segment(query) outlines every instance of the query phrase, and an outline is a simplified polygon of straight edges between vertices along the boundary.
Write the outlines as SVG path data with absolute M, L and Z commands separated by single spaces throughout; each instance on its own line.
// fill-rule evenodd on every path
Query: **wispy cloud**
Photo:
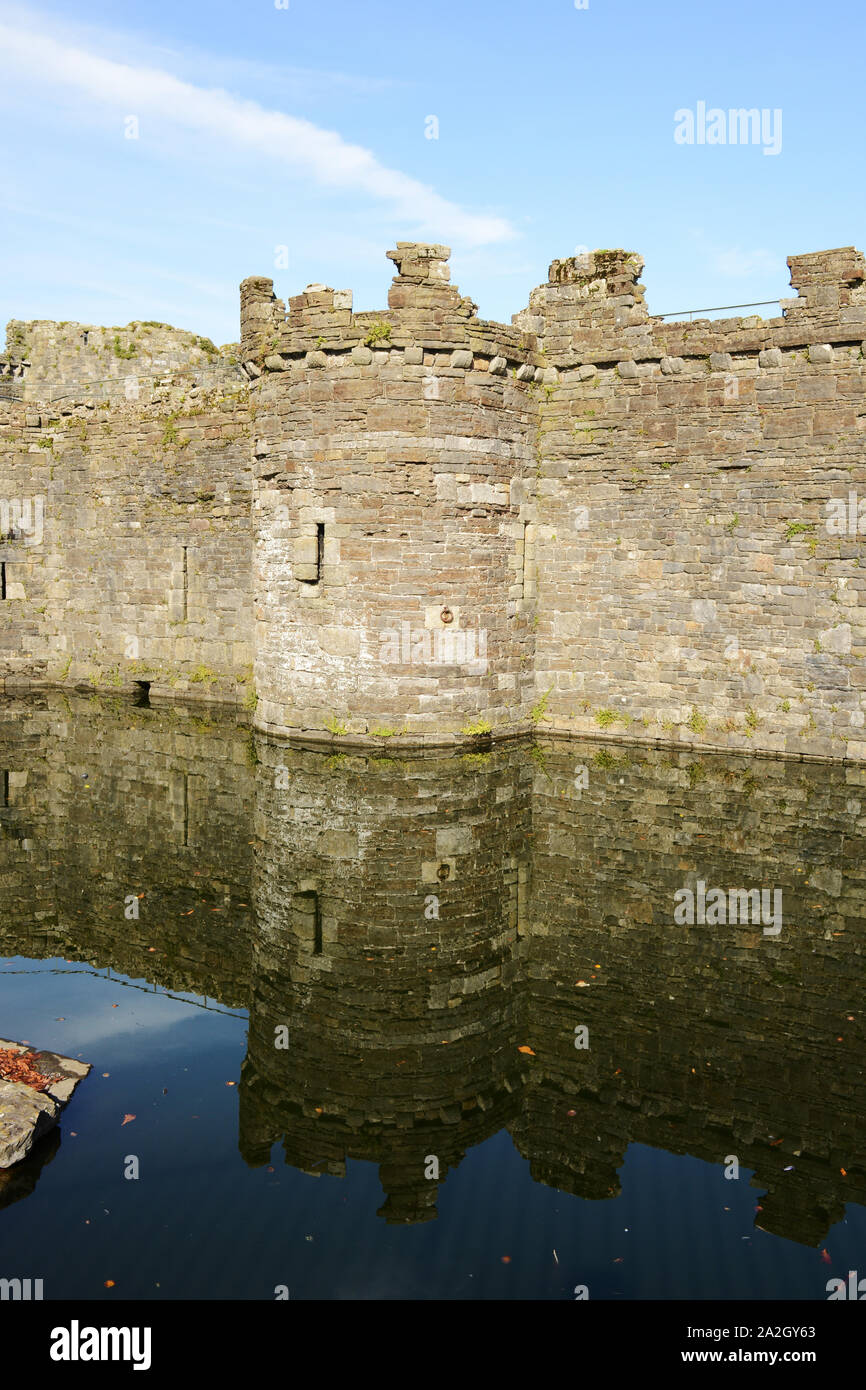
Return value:
M 780 258 L 769 251 L 761 249 L 747 250 L 735 248 L 716 253 L 714 260 L 714 269 L 720 274 L 738 279 L 759 274 L 778 275 L 780 271 Z
M 17 76 L 26 75 L 30 82 L 54 90 L 58 85 L 81 93 L 91 102 L 113 107 L 122 115 L 135 114 L 143 124 L 148 116 L 211 140 L 223 159 L 228 149 L 259 154 L 273 165 L 288 166 L 298 178 L 311 180 L 322 188 L 362 194 L 382 201 L 401 219 L 417 227 L 422 234 L 478 246 L 509 240 L 516 232 L 505 218 L 473 213 L 437 194 L 433 188 L 380 162 L 371 151 L 305 119 L 236 96 L 224 90 L 200 87 L 155 67 L 122 63 L 17 24 L 0 23 L 0 63 Z

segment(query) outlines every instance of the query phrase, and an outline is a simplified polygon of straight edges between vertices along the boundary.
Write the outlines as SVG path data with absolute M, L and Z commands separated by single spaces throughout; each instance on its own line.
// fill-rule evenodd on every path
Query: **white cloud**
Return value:
M 510 239 L 516 234 L 507 219 L 468 212 L 414 178 L 382 164 L 372 152 L 308 121 L 236 96 L 224 90 L 199 87 L 158 68 L 119 62 L 26 28 L 0 23 L 0 63 L 9 67 L 11 77 L 25 75 L 31 83 L 55 89 L 58 84 L 84 94 L 90 102 L 113 106 L 121 118 L 134 113 L 143 125 L 148 116 L 213 140 L 215 153 L 224 159 L 227 148 L 262 156 L 273 166 L 286 165 L 299 177 L 308 179 L 322 187 L 372 196 L 390 205 L 391 212 L 432 238 L 453 240 L 468 245 L 485 245 Z

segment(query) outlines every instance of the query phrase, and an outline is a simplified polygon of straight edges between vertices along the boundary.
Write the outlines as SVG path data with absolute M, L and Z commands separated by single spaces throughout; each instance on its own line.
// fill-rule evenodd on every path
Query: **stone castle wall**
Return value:
M 7 689 L 32 682 L 118 689 L 146 680 L 154 692 L 236 701 L 244 697 L 252 679 L 252 596 L 249 527 L 250 468 L 248 399 L 245 384 L 210 388 L 191 379 L 152 387 L 144 401 L 93 402 L 78 395 L 52 406 L 0 401 L 0 474 L 9 532 L 0 540 L 4 593 L 0 623 L 0 660 Z
M 387 309 L 354 315 L 351 292 L 312 286 L 283 306 L 269 279 L 254 276 L 241 285 L 241 344 L 223 349 L 164 325 L 132 324 L 121 330 L 14 321 L 0 369 L 0 496 L 12 521 L 27 499 L 43 498 L 44 540 L 25 533 L 0 540 L 6 598 L 0 600 L 0 679 L 123 688 L 145 679 L 156 696 L 202 695 L 249 705 L 261 730 L 307 737 L 445 743 L 539 730 L 827 758 L 866 759 L 866 578 L 860 564 L 866 524 L 866 264 L 854 248 L 789 258 L 796 297 L 778 317 L 668 323 L 647 313 L 639 257 L 615 250 L 557 262 L 510 327 L 477 319 L 476 306 L 449 283 L 447 247 L 398 243 Z
M 7 352 L 0 356 L 0 398 L 58 402 L 79 399 L 95 402 L 147 399 L 151 391 L 183 375 L 200 384 L 224 385 L 242 375 L 237 369 L 237 344 L 218 349 L 209 339 L 156 322 L 133 322 L 122 328 L 40 320 L 25 322 L 13 319 L 7 326 Z
M 541 476 L 539 484 L 539 620 L 536 673 L 547 728 L 590 730 L 606 727 L 643 737 L 685 726 L 703 743 L 862 758 L 866 753 L 866 575 L 861 567 L 866 526 L 866 264 L 852 248 L 789 259 L 793 282 L 803 297 L 785 304 L 785 317 L 666 323 L 646 315 L 638 259 L 605 253 L 551 266 L 550 284 L 533 292 L 528 313 L 517 316 L 558 370 L 559 385 L 541 405 Z M 845 531 L 830 531 L 833 498 L 845 515 Z

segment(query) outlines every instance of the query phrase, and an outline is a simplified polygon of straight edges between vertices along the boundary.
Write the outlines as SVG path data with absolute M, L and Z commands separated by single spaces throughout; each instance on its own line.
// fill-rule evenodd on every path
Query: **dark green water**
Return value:
M 94 1065 L 53 1132 L 24 1164 L 0 1174 L 0 1277 L 43 1278 L 46 1298 L 272 1299 L 279 1284 L 295 1299 L 571 1299 L 582 1284 L 592 1299 L 826 1299 L 826 1280 L 866 1266 L 863 956 L 866 939 L 866 774 L 861 770 L 573 744 L 505 748 L 467 756 L 375 757 L 287 749 L 222 720 L 52 696 L 0 705 L 0 884 L 0 1035 L 83 1058 Z M 760 923 L 676 925 L 673 895 L 700 879 L 710 887 L 782 890 L 782 931 L 767 935 Z M 123 1176 L 135 1156 L 140 1177 Z

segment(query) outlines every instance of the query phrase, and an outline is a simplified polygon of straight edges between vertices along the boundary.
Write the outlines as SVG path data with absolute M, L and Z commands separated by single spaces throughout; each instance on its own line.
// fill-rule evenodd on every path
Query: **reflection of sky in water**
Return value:
M 439 1190 L 438 1220 L 421 1225 L 387 1226 L 376 1214 L 384 1197 L 375 1164 L 349 1160 L 344 1178 L 310 1176 L 285 1165 L 278 1143 L 267 1166 L 251 1170 L 237 1152 L 238 1083 L 246 1045 L 246 1021 L 156 994 L 121 988 L 117 980 L 83 973 L 17 976 L 0 975 L 4 1031 L 87 1056 L 94 1068 L 62 1118 L 62 1146 L 28 1198 L 0 1212 L 0 1238 L 5 1266 L 33 1270 L 46 1280 L 46 1296 L 102 1298 L 107 1276 L 130 1298 L 271 1298 L 277 1284 L 288 1284 L 292 1299 L 574 1298 L 575 1285 L 588 1284 L 591 1299 L 671 1298 L 823 1299 L 827 1279 L 856 1267 L 866 1240 L 866 1210 L 853 1206 L 821 1244 L 832 1257 L 754 1228 L 761 1192 L 744 1169 L 739 1181 L 725 1181 L 721 1166 L 632 1143 L 620 1169 L 621 1195 L 606 1201 L 586 1201 L 533 1181 L 509 1134 L 502 1130 L 471 1149 Z M 136 1184 L 121 1178 L 124 1159 L 138 1154 L 142 1175 Z
M 66 961 L 25 961 L 19 958 L 8 958 L 0 964 L 0 991 L 10 983 L 8 976 L 37 981 L 38 996 L 44 1008 L 52 998 L 63 1011 L 63 1024 L 57 1017 L 41 1022 L 37 1029 L 37 1046 L 61 1052 L 69 1051 L 69 1037 L 74 1036 L 78 1052 L 86 1052 L 86 1060 L 92 1060 L 94 1048 L 111 1040 L 112 1057 L 119 1058 L 128 1055 L 142 1044 L 136 1035 L 140 1030 L 162 1033 L 164 1042 L 168 1040 L 172 1027 L 184 1023 L 190 1006 L 220 1009 L 219 1005 L 191 994 L 169 995 L 146 984 L 143 979 L 134 981 L 74 967 Z M 95 998 L 84 980 L 99 978 L 105 982 L 106 990 L 96 992 Z

